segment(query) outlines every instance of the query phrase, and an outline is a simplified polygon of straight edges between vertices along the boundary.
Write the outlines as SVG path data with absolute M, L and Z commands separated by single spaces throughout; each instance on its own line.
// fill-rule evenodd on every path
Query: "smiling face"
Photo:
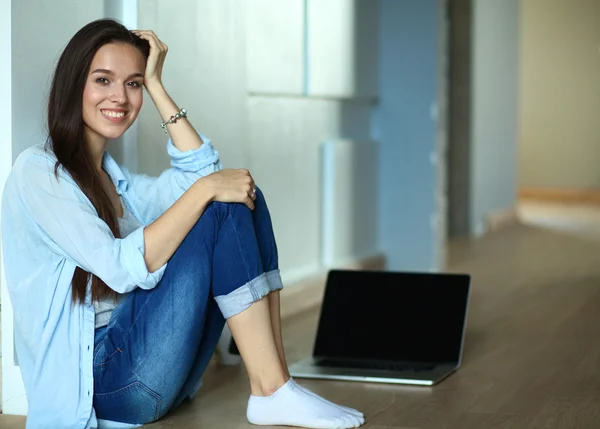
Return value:
M 145 68 L 145 59 L 141 53 L 136 47 L 122 43 L 112 43 L 102 46 L 96 53 L 91 64 L 83 93 L 83 100 L 82 107 L 87 139 L 90 144 L 105 144 L 107 139 L 115 139 L 121 136 L 133 123 L 137 117 L 141 108 L 143 99 L 143 75 Z

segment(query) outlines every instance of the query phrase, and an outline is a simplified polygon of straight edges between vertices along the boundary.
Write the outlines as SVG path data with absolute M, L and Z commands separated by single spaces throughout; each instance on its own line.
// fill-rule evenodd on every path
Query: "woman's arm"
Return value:
M 199 148 L 203 145 L 203 141 L 186 116 L 179 119 L 173 124 L 168 124 L 167 127 L 174 146 L 182 152 Z M 148 93 L 151 97 L 163 121 L 167 121 L 172 116 L 179 112 L 180 109 L 171 98 L 161 83 L 149 83 L 145 86 Z
M 150 53 L 147 61 L 144 79 L 144 84 L 148 93 L 152 99 L 164 123 L 172 116 L 179 112 L 180 109 L 171 98 L 165 89 L 162 83 L 162 71 L 168 48 L 162 41 L 160 41 L 154 32 L 149 30 L 133 30 L 134 34 L 143 39 L 148 41 L 150 46 Z M 184 152 L 191 149 L 197 149 L 202 146 L 203 141 L 187 118 L 179 118 L 176 123 L 167 125 L 173 143 L 180 151 Z
M 171 164 L 171 168 L 166 169 L 158 176 L 153 176 L 143 173 L 133 173 L 123 165 L 118 165 L 128 184 L 129 195 L 144 225 L 148 225 L 155 221 L 170 207 L 198 180 L 211 174 L 222 170 L 218 152 L 213 148 L 210 139 L 205 138 L 202 148 L 184 153 L 179 152 L 172 143 L 167 146 Z
M 167 262 L 199 218 L 210 201 L 216 201 L 246 204 L 251 210 L 254 206 L 254 182 L 248 170 L 223 170 L 199 179 L 164 213 L 148 226 L 139 228 L 123 238 L 115 238 L 109 227 L 99 216 L 91 202 L 75 182 L 61 167 L 58 171 L 58 179 L 54 174 L 55 158 L 33 148 L 25 151 L 17 158 L 5 187 L 6 201 L 18 208 L 36 224 L 35 231 L 39 233 L 40 242 L 44 242 L 56 254 L 68 259 L 81 268 L 98 276 L 111 288 L 119 293 L 128 293 L 136 288 L 151 289 L 160 281 Z
M 200 217 L 209 203 L 213 201 L 245 203 L 250 209 L 254 208 L 253 200 L 255 196 L 253 179 L 247 170 L 222 170 L 196 180 L 164 213 L 144 229 L 144 238 L 145 246 L 144 259 L 149 272 L 153 272 L 163 266 L 171 257 Z M 161 74 L 168 48 L 151 30 L 133 30 L 134 34 L 149 42 L 150 50 L 144 77 L 144 84 L 164 122 L 179 111 L 179 107 L 175 104 L 162 85 Z M 181 118 L 174 124 L 169 124 L 168 129 L 173 144 L 180 152 L 200 149 L 204 142 L 187 118 Z
M 168 209 L 155 221 L 144 229 L 144 237 L 145 247 L 144 258 L 149 272 L 153 272 L 163 266 L 172 256 L 192 228 L 196 223 L 210 202 L 215 201 L 237 203 L 243 203 L 253 210 L 255 197 L 254 186 L 254 180 L 248 171 L 243 169 L 237 170 L 228 169 L 217 172 L 198 180 Z
M 146 227 L 144 231 L 145 250 L 144 257 L 149 272 L 154 272 L 164 265 L 171 257 L 200 217 L 214 196 L 210 192 L 210 187 L 201 185 L 196 182 L 168 209 L 155 221 Z

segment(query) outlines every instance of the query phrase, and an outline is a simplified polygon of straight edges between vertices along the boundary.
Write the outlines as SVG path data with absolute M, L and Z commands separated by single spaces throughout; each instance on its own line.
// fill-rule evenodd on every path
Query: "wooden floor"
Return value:
M 523 225 L 517 225 L 474 240 L 465 240 L 452 243 L 450 267 L 452 271 L 470 272 L 473 276 L 473 286 L 463 364 L 459 371 L 438 385 L 431 388 L 324 381 L 301 381 L 309 388 L 337 402 L 357 408 L 366 413 L 367 423 L 362 427 L 373 429 L 441 429 L 600 428 L 600 240 Z M 252 427 L 244 420 L 248 388 L 242 367 L 222 367 L 214 363 L 205 377 L 205 386 L 200 396 L 149 428 L 208 428 L 239 429 Z M 285 342 L 290 361 L 303 357 L 311 349 L 318 313 L 315 309 L 285 321 Z M 4 416 L 0 418 L 0 428 L 24 428 L 23 418 Z

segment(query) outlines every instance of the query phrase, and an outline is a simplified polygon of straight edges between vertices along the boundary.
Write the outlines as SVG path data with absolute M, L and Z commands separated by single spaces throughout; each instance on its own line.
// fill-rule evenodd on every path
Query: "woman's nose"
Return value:
M 114 88 L 114 90 L 111 95 L 110 100 L 116 103 L 123 104 L 127 101 L 127 97 L 126 93 L 125 88 L 124 88 L 120 86 Z

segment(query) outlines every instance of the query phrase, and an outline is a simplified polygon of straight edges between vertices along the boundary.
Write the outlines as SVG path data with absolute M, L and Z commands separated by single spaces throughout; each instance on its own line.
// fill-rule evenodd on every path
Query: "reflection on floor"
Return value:
M 548 213 L 530 208 L 525 217 L 527 224 L 508 227 L 475 240 L 463 239 L 451 243 L 449 264 L 452 271 L 469 272 L 474 276 L 463 365 L 457 373 L 433 388 L 410 387 L 327 381 L 301 381 L 304 385 L 333 400 L 359 409 L 367 415 L 366 429 L 469 429 L 598 428 L 600 423 L 600 266 L 600 234 L 591 233 L 600 223 L 589 222 L 588 229 L 547 226 Z M 223 367 L 213 362 L 204 380 L 205 385 L 200 396 L 149 428 L 251 428 L 245 418 L 248 385 L 243 367 Z M 286 348 L 291 362 L 310 352 L 318 315 L 316 308 L 284 322 Z M 0 420 L 0 428 L 24 428 L 24 419 L 4 416 Z
M 518 211 L 518 215 L 523 223 L 571 233 L 585 238 L 600 239 L 600 207 L 594 206 L 579 206 L 573 205 L 540 203 L 533 201 L 523 201 L 519 204 Z

